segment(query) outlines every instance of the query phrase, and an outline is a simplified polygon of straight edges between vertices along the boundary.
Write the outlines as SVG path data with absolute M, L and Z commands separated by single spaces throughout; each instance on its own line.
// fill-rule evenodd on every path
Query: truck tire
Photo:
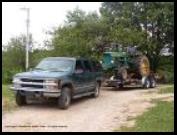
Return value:
M 148 58 L 144 55 L 137 57 L 135 61 L 135 62 L 137 69 L 138 73 L 142 76 L 149 76 L 150 72 L 150 64 Z
M 97 81 L 96 86 L 94 92 L 93 97 L 95 97 L 95 98 L 99 96 L 100 92 L 100 85 Z
M 16 96 L 16 103 L 18 106 L 22 106 L 27 104 L 26 100 L 26 96 L 22 96 L 19 91 L 18 93 L 17 91 Z
M 58 105 L 60 109 L 67 109 L 69 106 L 71 102 L 71 92 L 70 88 L 66 87 L 65 87 L 63 88 L 62 88 L 60 97 L 59 97 L 58 101 Z

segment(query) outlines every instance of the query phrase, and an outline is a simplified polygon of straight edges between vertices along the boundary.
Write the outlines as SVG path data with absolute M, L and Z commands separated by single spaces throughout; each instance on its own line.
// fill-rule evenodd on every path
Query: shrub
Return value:
M 13 76 L 17 73 L 25 71 L 21 69 L 5 69 L 4 71 L 3 69 L 2 76 L 2 83 L 5 84 L 12 83 Z

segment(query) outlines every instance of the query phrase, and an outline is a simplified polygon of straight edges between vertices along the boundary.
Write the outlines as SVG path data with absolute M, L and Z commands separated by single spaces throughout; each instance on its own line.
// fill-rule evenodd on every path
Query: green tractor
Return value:
M 123 50 L 122 47 L 115 47 L 117 48 L 107 51 L 106 50 L 103 54 L 103 57 L 101 63 L 104 71 L 107 73 L 106 76 L 105 82 L 107 86 L 111 86 L 120 88 L 124 86 L 125 85 L 138 85 L 138 84 L 145 88 L 152 88 L 156 86 L 156 82 L 153 74 L 151 70 L 150 69 L 150 64 L 148 58 L 140 52 L 136 50 L 136 47 L 129 47 Z

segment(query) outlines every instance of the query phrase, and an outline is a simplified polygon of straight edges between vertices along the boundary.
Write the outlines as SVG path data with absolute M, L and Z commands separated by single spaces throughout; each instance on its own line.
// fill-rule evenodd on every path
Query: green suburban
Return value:
M 28 96 L 36 97 L 53 98 L 57 98 L 57 100 L 59 108 L 66 109 L 68 108 L 70 104 L 72 99 L 78 98 L 80 97 L 92 95 L 94 97 L 98 97 L 100 92 L 100 87 L 103 79 L 102 78 L 102 69 L 100 63 L 94 60 L 90 60 L 82 58 L 66 57 L 49 57 L 44 59 L 31 71 L 16 74 L 13 78 L 13 86 L 10 88 L 15 91 L 16 97 L 16 102 L 19 106 L 27 104 L 26 100 Z

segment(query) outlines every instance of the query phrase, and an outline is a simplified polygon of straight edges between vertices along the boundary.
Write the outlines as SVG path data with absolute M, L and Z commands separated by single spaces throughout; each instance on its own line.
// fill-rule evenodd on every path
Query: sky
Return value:
M 44 3 L 36 2 L 3 2 L 2 5 L 2 43 L 3 45 L 7 44 L 7 43 L 11 37 L 15 37 L 20 35 L 22 34 L 26 34 L 26 21 L 27 15 L 26 11 L 19 9 L 25 7 L 30 8 L 30 26 L 29 30 L 32 35 L 33 38 L 37 45 L 36 47 L 40 47 L 39 43 L 40 44 L 42 45 L 44 40 L 49 38 L 49 35 L 46 34 L 46 31 L 49 31 L 58 26 L 64 24 L 64 20 L 66 20 L 66 15 L 69 10 L 72 10 L 77 6 L 81 9 L 88 13 L 89 12 L 95 11 L 99 14 L 99 8 L 102 4 L 99 2 L 42 2 Z

